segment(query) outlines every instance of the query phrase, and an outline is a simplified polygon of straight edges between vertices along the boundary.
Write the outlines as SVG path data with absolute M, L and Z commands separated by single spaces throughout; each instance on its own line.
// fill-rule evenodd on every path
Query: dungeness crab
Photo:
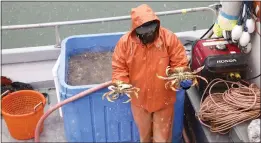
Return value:
M 208 83 L 207 79 L 201 76 L 197 75 L 196 74 L 202 70 L 203 70 L 204 66 L 201 67 L 192 72 L 190 72 L 190 68 L 186 67 L 187 68 L 180 68 L 180 67 L 173 69 L 173 71 L 170 70 L 172 69 L 168 66 L 166 69 L 166 73 L 167 77 L 159 76 L 157 73 L 157 77 L 164 80 L 168 80 L 166 84 L 165 85 L 166 90 L 169 86 L 173 91 L 177 91 L 180 87 L 180 82 L 184 80 L 192 80 L 193 82 L 192 86 L 198 84 L 197 79 L 198 78 L 202 79 L 203 80 L 207 83 Z
M 123 84 L 118 82 L 118 83 L 115 84 L 118 86 L 113 86 L 113 85 L 108 87 L 108 88 L 110 91 L 106 93 L 102 96 L 103 101 L 105 96 L 109 102 L 115 102 L 112 100 L 114 100 L 118 99 L 120 95 L 126 94 L 130 99 L 122 103 L 127 103 L 131 101 L 131 98 L 130 93 L 134 93 L 134 94 L 138 99 L 138 93 L 140 89 L 132 86 L 133 85 L 127 84 Z

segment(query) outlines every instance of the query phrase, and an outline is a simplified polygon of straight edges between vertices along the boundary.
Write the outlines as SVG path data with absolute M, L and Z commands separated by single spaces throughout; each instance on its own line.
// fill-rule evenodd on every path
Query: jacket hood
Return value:
M 153 11 L 151 7 L 150 8 L 147 4 L 143 4 L 137 7 L 132 9 L 131 12 L 131 19 L 132 23 L 131 28 L 131 32 L 132 32 L 138 27 L 147 22 L 156 20 L 159 24 L 160 27 L 160 21 L 159 19 Z

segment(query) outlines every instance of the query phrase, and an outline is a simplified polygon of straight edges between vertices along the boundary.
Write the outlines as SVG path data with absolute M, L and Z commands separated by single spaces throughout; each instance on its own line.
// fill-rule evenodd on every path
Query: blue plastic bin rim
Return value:
M 87 34 L 77 35 L 70 36 L 63 39 L 61 43 L 62 46 L 65 46 L 66 43 L 69 39 L 78 38 L 86 37 L 84 38 L 89 37 L 96 37 L 103 36 L 118 35 L 122 35 L 127 33 L 128 31 L 124 32 L 121 32 L 107 33 L 91 34 Z
M 61 46 L 63 48 L 64 48 L 68 40 L 70 39 L 82 37 L 92 37 L 107 36 L 105 35 L 109 36 L 112 35 L 110 36 L 115 35 L 122 35 L 126 33 L 127 32 L 116 32 L 112 33 L 105 33 L 95 34 L 79 35 L 70 36 L 66 38 L 63 41 L 62 39 Z M 58 76 L 58 79 L 63 87 L 67 89 L 87 89 L 95 87 L 99 85 L 100 84 L 95 84 L 83 85 L 73 86 L 69 85 L 65 82 L 66 81 L 59 78 L 61 76 Z M 180 91 L 179 89 L 178 93 Z M 60 64 L 59 67 L 60 69 Z M 59 75 L 58 73 L 56 74 Z M 58 72 L 58 70 L 56 71 Z M 62 56 L 62 53 L 61 54 Z
M 128 32 L 115 32 L 113 33 L 106 33 L 92 34 L 76 35 L 70 36 L 62 40 L 61 44 L 61 48 L 64 48 L 69 39 L 79 38 L 86 37 L 84 38 L 88 37 L 92 37 L 107 36 L 120 35 L 122 35 Z M 61 76 L 58 76 L 59 82 L 60 80 L 60 84 L 65 88 L 70 89 L 76 89 L 74 88 L 81 89 L 86 89 L 95 87 L 100 84 L 93 84 L 85 85 L 73 86 L 69 85 L 65 82 L 64 78 L 59 78 Z M 62 54 L 63 53 L 59 54 L 62 55 Z M 60 64 L 59 67 L 60 69 Z M 58 73 L 56 74 L 59 75 Z M 58 72 L 58 70 L 56 71 Z

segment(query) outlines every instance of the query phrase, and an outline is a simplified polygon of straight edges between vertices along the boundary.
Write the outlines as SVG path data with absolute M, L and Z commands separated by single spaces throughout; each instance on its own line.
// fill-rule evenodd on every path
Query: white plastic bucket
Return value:
M 61 101 L 60 98 L 60 92 L 59 83 L 57 75 L 59 66 L 60 56 L 59 54 L 59 56 L 53 68 L 52 67 L 52 72 L 54 80 L 54 81 L 56 92 L 57 99 L 58 103 Z M 62 112 L 62 108 L 59 108 L 59 113 L 61 117 L 63 117 Z

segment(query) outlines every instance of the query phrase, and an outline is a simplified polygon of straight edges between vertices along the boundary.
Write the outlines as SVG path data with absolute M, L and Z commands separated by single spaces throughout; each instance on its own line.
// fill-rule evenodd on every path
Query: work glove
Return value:
M 180 85 L 183 90 L 186 90 L 190 88 L 192 84 L 192 80 L 184 80 L 180 82 Z

